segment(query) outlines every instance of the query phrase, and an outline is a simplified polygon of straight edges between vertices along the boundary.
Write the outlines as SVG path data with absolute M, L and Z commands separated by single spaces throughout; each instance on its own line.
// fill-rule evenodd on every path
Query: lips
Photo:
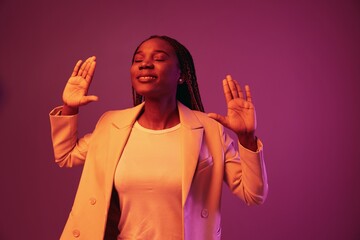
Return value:
M 142 75 L 138 75 L 137 78 L 140 82 L 145 82 L 152 81 L 158 78 L 157 77 L 156 75 L 148 74 L 144 74 Z
M 156 77 L 152 76 L 142 76 L 137 79 L 144 80 L 149 80 L 156 79 Z

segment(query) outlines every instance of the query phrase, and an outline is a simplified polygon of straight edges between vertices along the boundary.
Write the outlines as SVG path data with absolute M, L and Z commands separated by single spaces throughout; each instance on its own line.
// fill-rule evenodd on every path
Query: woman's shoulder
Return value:
M 185 120 L 192 122 L 192 121 L 199 122 L 202 126 L 206 128 L 208 127 L 221 128 L 222 125 L 213 119 L 209 117 L 208 116 L 206 113 L 196 110 L 193 110 L 191 109 L 179 102 L 178 104 L 180 113 L 187 119 Z
M 103 113 L 101 117 L 102 118 L 113 118 L 115 117 L 129 114 L 130 112 L 134 110 L 134 107 L 130 107 L 130 108 L 121 109 L 113 110 L 109 110 Z
M 114 123 L 119 126 L 131 122 L 137 116 L 141 109 L 141 107 L 137 106 L 134 107 L 117 110 L 110 110 L 103 113 L 98 122 L 98 124 L 101 123 L 110 123 L 108 122 Z
M 207 113 L 202 112 L 194 110 L 191 111 L 196 115 L 196 116 L 200 122 L 205 126 L 203 127 L 208 127 L 212 128 L 214 127 L 218 128 L 222 128 L 222 125 L 220 123 L 213 119 L 208 116 Z

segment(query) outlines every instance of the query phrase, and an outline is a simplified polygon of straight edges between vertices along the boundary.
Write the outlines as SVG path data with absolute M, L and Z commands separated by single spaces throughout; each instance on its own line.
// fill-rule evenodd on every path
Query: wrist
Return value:
M 252 151 L 257 151 L 258 148 L 257 143 L 257 137 L 255 136 L 255 132 L 251 132 L 253 133 L 245 133 L 237 134 L 238 138 L 239 141 L 242 146 Z
M 65 104 L 64 103 L 61 113 L 61 115 L 74 115 L 78 114 L 79 110 L 79 108 L 77 107 L 71 107 Z

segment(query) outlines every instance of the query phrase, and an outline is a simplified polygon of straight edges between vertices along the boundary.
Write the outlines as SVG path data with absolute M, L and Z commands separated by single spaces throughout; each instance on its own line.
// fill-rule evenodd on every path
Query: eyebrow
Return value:
M 163 53 L 167 55 L 168 57 L 169 55 L 166 51 L 162 50 L 154 50 L 155 53 Z M 140 50 L 135 53 L 136 54 L 140 54 L 144 52 Z

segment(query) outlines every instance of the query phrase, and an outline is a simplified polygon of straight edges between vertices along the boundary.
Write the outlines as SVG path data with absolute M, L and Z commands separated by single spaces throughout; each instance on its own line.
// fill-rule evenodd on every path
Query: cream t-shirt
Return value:
M 116 169 L 114 181 L 119 196 L 121 216 L 118 227 L 120 232 L 117 240 L 148 239 L 154 240 L 173 239 L 182 239 L 181 177 L 182 165 L 180 161 L 180 124 L 168 129 L 160 130 L 154 130 L 146 129 L 136 122 L 133 128 Z

